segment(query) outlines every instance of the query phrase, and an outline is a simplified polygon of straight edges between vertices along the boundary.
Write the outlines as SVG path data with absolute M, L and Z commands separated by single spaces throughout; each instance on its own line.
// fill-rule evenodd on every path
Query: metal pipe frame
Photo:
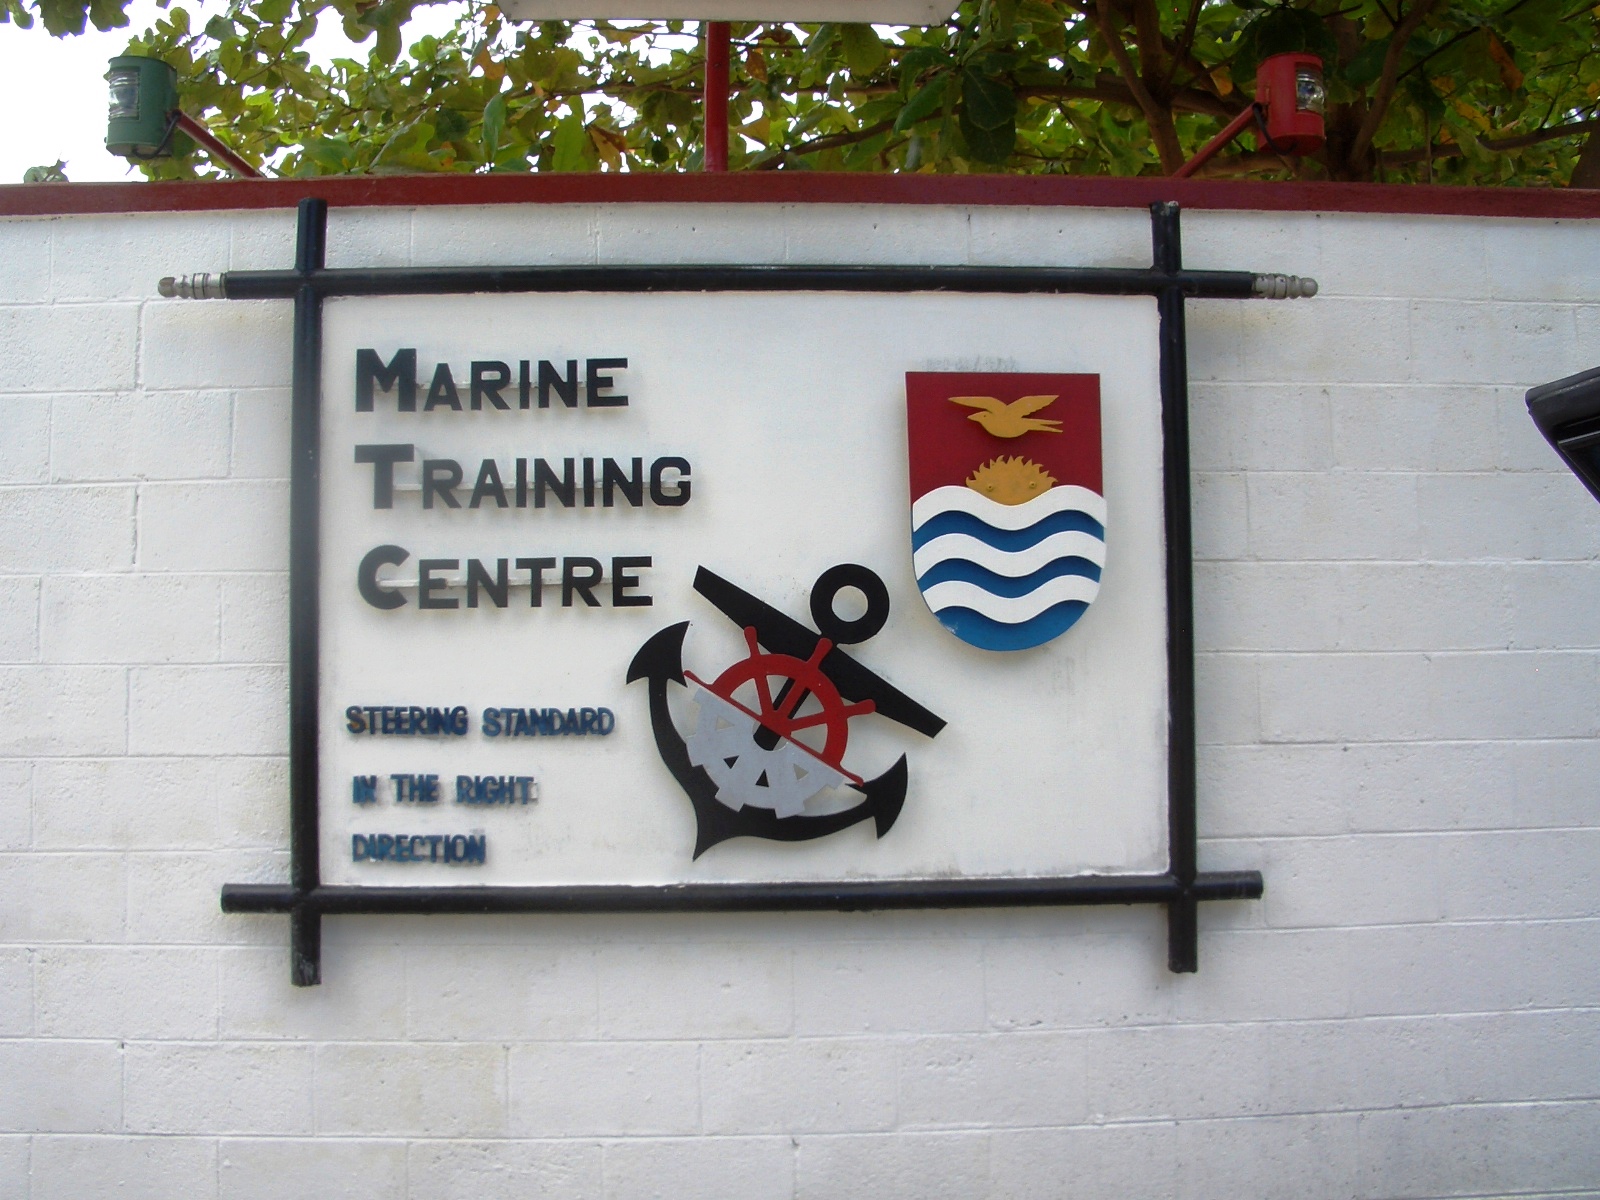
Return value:
M 1190 177 L 1255 119 L 1261 107 L 1253 102 L 1238 114 L 1216 135 L 1170 177 L 1177 179 Z
M 1208 872 L 1183 885 L 1173 874 L 1021 878 L 982 878 L 830 883 L 795 882 L 766 884 L 576 885 L 557 887 L 403 887 L 325 886 L 303 896 L 290 885 L 225 884 L 222 910 L 232 913 L 291 913 L 302 910 L 319 915 L 434 912 L 463 913 L 608 913 L 802 911 L 859 911 L 898 909 L 1175 903 L 1188 891 L 1197 900 L 1257 899 L 1262 891 L 1261 874 L 1252 871 Z
M 319 697 L 320 481 L 322 329 L 322 295 L 311 283 L 325 267 L 327 203 L 309 199 L 299 205 L 295 271 L 291 436 L 290 524 L 290 786 L 291 880 L 294 893 L 302 899 L 315 893 L 320 885 L 318 701 Z M 321 917 L 298 903 L 291 911 L 291 973 L 294 984 L 308 987 L 320 982 Z
M 1198 969 L 1198 903 L 1205 901 L 1259 899 L 1265 889 L 1260 871 L 1199 872 L 1197 862 L 1194 641 L 1187 372 L 1184 302 L 1188 298 L 1282 298 L 1316 293 L 1314 281 L 1246 272 L 1186 271 L 1182 265 L 1178 204 L 1161 201 L 1151 206 L 1153 261 L 1151 269 L 933 266 L 634 266 L 326 270 L 326 202 L 309 198 L 299 205 L 296 263 L 292 271 L 229 271 L 196 290 L 185 278 L 163 293 L 258 299 L 292 298 L 295 302 L 291 498 L 290 765 L 291 881 L 288 885 L 226 884 L 221 891 L 222 910 L 231 913 L 287 913 L 291 919 L 291 980 L 302 987 L 320 982 L 321 917 L 346 914 L 824 911 L 1162 903 L 1168 909 L 1168 969 L 1187 973 Z M 577 291 L 676 292 L 729 291 L 795 291 L 1025 293 L 1153 296 L 1157 300 L 1164 463 L 1168 676 L 1168 871 L 1155 874 L 1095 875 L 1055 878 L 1005 877 L 824 883 L 412 887 L 322 886 L 319 873 L 317 737 L 320 455 L 322 301 L 329 296 L 424 295 L 478 292 L 568 292 Z
M 1010 294 L 1159 295 L 1171 289 L 1188 298 L 1248 299 L 1262 296 L 1271 281 L 1282 277 L 1239 271 L 1162 271 L 1157 268 L 1086 268 L 965 266 L 735 265 L 686 265 L 335 269 L 316 272 L 310 279 L 285 271 L 230 271 L 213 278 L 213 293 L 229 299 L 290 299 L 307 285 L 323 296 L 349 297 L 408 294 L 616 292 L 671 293 L 723 291 L 775 292 L 785 291 L 901 293 L 930 292 Z
M 235 175 L 244 178 L 261 179 L 265 177 L 261 171 L 230 148 L 201 121 L 180 110 L 176 114 L 175 125 L 199 144 L 212 159 Z

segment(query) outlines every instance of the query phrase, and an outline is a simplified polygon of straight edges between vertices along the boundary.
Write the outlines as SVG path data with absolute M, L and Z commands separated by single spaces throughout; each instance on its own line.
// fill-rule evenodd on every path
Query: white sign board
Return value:
M 580 294 L 329 299 L 324 312 L 321 513 L 319 787 L 322 883 L 393 886 L 880 880 L 1162 872 L 1167 868 L 1167 635 L 1156 301 L 1148 297 L 734 293 L 656 295 Z M 1103 463 L 1103 552 L 1094 567 L 1086 516 L 1022 519 L 1041 503 L 1002 494 L 993 545 L 955 558 L 938 548 L 972 543 L 957 525 L 998 502 L 981 488 L 1053 486 L 1032 460 L 1071 443 L 1064 397 L 999 395 L 1021 374 L 1076 377 L 1098 393 Z M 920 498 L 908 457 L 908 394 L 933 387 L 927 410 L 962 436 L 993 437 L 994 464 Z M 990 584 L 1001 626 L 1029 604 L 1074 614 L 1063 632 L 1023 649 L 986 649 L 951 629 Z M 842 563 L 881 578 L 889 607 L 875 636 L 814 646 L 818 627 L 844 628 L 871 605 L 870 587 L 844 590 L 821 616 L 810 607 L 814 583 Z M 801 650 L 780 655 L 766 624 L 751 634 L 708 594 L 708 577 L 773 610 Z M 895 811 L 844 821 L 896 767 L 905 763 Z M 640 662 L 661 637 L 681 648 L 682 676 Z M 946 395 L 976 374 L 996 381 L 989 395 Z M 943 724 L 892 719 L 897 696 Z M 836 825 L 815 836 L 775 832 L 826 819 Z M 727 817 L 708 845 L 706 802 Z M 841 655 L 874 682 L 863 694 Z M 949 530 L 926 519 L 937 499 Z M 1054 486 L 1057 499 L 1096 491 Z

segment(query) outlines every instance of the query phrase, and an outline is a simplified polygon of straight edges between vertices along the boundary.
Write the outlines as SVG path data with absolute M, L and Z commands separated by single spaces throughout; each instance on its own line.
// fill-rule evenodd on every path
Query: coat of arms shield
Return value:
M 909 372 L 906 377 L 913 563 L 919 589 L 930 610 L 948 630 L 970 645 L 993 651 L 1023 650 L 1046 643 L 1067 631 L 1097 597 L 1104 560 L 1106 509 L 1103 495 L 1099 376 L 1092 374 Z

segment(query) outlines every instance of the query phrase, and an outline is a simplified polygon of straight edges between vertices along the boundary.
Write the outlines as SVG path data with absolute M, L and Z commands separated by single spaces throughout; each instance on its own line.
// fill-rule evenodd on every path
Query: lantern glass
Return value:
M 177 108 L 176 71 L 162 59 L 139 55 L 121 55 L 111 60 L 105 77 L 108 84 L 108 114 L 106 144 L 111 153 L 133 158 L 146 159 L 167 152 L 166 144 L 172 129 L 171 120 Z
M 111 70 L 107 76 L 109 87 L 109 103 L 108 120 L 137 119 L 139 114 L 139 74 L 137 70 Z
M 1296 72 L 1296 110 L 1310 112 L 1320 115 L 1324 113 L 1326 96 L 1324 80 L 1321 72 L 1309 66 L 1300 66 Z

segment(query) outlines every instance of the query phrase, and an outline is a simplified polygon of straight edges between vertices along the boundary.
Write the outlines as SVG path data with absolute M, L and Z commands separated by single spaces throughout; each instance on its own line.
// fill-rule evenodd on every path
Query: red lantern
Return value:
M 1258 145 L 1278 153 L 1302 155 L 1317 152 L 1325 142 L 1324 120 L 1325 92 L 1322 60 L 1316 56 L 1304 53 L 1283 53 L 1266 58 L 1258 67 L 1255 98 L 1257 106 L 1264 109 L 1266 141 L 1258 134 Z

